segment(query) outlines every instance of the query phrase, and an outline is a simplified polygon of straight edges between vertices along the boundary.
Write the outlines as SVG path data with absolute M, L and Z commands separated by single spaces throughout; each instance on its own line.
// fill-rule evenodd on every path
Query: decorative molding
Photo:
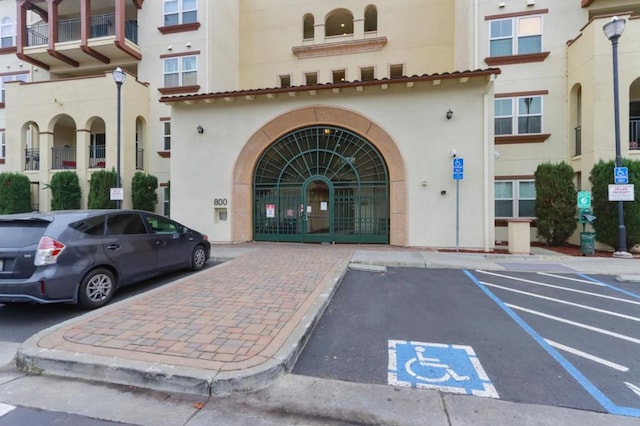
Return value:
M 164 54 L 160 55 L 161 60 L 162 59 L 176 57 L 189 56 L 196 55 L 200 55 L 201 51 L 197 50 L 198 51 L 193 51 L 177 53 Z
M 538 10 L 533 10 L 518 12 L 502 14 L 490 15 L 484 17 L 484 20 L 487 21 L 499 19 L 504 19 L 508 18 L 525 16 L 545 14 L 549 13 L 549 9 L 540 9 Z
M 171 151 L 158 151 L 157 153 L 160 157 L 165 158 L 170 158 L 171 156 Z
M 158 88 L 158 91 L 163 95 L 171 95 L 187 93 L 191 93 L 198 92 L 200 88 L 200 85 L 194 85 L 190 86 L 183 86 L 164 88 Z
M 484 59 L 485 63 L 490 66 L 516 64 L 538 62 L 544 62 L 551 52 L 548 51 L 544 52 L 530 54 L 514 55 L 492 57 L 488 57 Z
M 158 26 L 158 30 L 163 34 L 170 34 L 184 32 L 193 31 L 198 30 L 201 25 L 198 21 L 194 23 L 183 24 L 167 26 L 159 27 Z
M 386 37 L 377 37 L 375 38 L 326 43 L 310 45 L 296 46 L 292 47 L 292 51 L 298 59 L 332 56 L 381 50 L 386 45 L 388 41 Z
M 548 95 L 550 91 L 546 90 L 540 90 L 536 91 L 530 91 L 516 92 L 498 93 L 494 94 L 494 98 L 507 98 L 516 97 L 531 96 Z
M 495 145 L 517 144 L 528 143 L 543 143 L 552 135 L 548 134 L 521 134 L 517 135 L 495 135 Z
M 9 54 L 15 54 L 17 51 L 17 47 L 15 46 L 10 47 L 0 48 L 0 55 Z
M 4 158 L 0 158 L 0 164 L 5 164 L 5 159 Z

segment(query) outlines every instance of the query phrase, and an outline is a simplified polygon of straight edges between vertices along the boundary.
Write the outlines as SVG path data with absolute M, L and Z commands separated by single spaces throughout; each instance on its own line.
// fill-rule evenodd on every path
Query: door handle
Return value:
M 108 245 L 107 248 L 111 250 L 116 250 L 120 248 L 120 245 L 116 244 L 110 244 L 112 245 Z
M 166 245 L 166 242 L 162 240 L 158 240 L 157 242 L 156 240 L 156 245 L 158 246 L 162 246 Z

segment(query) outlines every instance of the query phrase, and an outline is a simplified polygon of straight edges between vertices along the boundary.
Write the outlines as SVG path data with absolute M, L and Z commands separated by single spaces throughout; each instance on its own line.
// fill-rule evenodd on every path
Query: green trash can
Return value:
M 581 232 L 580 234 L 581 254 L 584 256 L 591 256 L 595 254 L 595 232 Z

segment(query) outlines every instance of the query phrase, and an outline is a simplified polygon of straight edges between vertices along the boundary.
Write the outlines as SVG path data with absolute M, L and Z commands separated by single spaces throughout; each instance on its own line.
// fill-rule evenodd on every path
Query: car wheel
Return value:
M 85 276 L 81 283 L 79 291 L 79 303 L 82 307 L 92 309 L 105 305 L 111 298 L 115 290 L 115 279 L 112 272 L 103 268 L 99 268 L 91 271 Z
M 199 245 L 194 248 L 192 253 L 191 260 L 191 269 L 195 271 L 199 270 L 203 268 L 206 261 L 206 254 L 204 248 Z

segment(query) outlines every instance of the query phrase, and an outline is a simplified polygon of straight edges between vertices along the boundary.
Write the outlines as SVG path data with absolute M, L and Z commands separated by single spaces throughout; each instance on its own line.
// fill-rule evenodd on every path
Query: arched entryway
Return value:
M 389 179 L 386 165 L 379 151 L 366 139 L 343 128 L 332 126 L 309 126 L 292 131 L 278 139 L 261 155 L 254 173 L 254 224 L 253 231 L 255 240 L 268 241 L 363 243 L 378 243 L 387 244 L 389 240 Z

